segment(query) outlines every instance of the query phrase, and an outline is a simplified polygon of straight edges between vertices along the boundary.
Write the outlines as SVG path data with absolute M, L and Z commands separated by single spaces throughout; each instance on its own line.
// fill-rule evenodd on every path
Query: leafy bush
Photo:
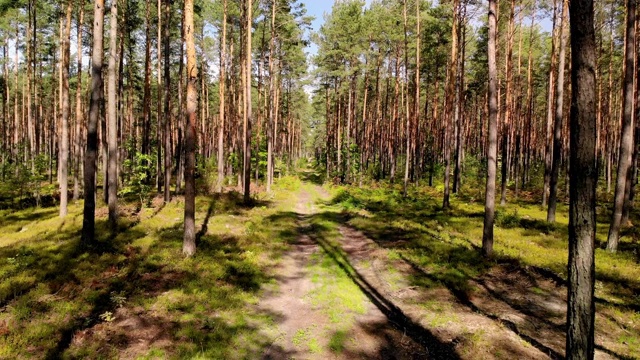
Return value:
M 521 219 L 518 213 L 517 208 L 511 212 L 506 214 L 503 211 L 497 210 L 495 214 L 495 222 L 499 227 L 507 229 L 516 227 L 520 226 Z
M 341 206 L 347 210 L 350 210 L 362 207 L 362 202 L 358 198 L 353 196 L 349 191 L 343 189 L 339 191 L 335 197 L 333 198 L 332 203 L 336 204 Z
M 145 205 L 150 206 L 151 197 L 150 194 L 151 188 L 149 175 L 155 173 L 155 167 L 152 155 L 148 155 L 137 152 L 133 155 L 133 159 L 126 159 L 123 163 L 123 170 L 125 181 L 124 186 L 119 190 L 119 196 L 135 195 L 139 201 L 141 207 Z

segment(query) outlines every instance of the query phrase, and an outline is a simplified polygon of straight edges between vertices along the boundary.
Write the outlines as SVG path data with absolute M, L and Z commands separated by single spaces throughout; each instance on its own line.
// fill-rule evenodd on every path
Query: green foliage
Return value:
M 62 222 L 54 209 L 0 211 L 0 277 L 0 301 L 6 309 L 0 316 L 0 358 L 116 358 L 131 350 L 127 344 L 136 344 L 148 329 L 153 337 L 157 328 L 164 332 L 162 344 L 135 350 L 134 358 L 196 358 L 217 359 L 252 358 L 276 339 L 273 316 L 256 309 L 261 287 L 274 282 L 272 270 L 289 242 L 297 237 L 297 217 L 289 215 L 296 202 L 290 201 L 292 193 L 301 190 L 301 180 L 288 176 L 273 191 L 274 206 L 243 207 L 241 197 L 234 193 L 197 198 L 196 205 L 198 224 L 206 218 L 208 226 L 199 238 L 198 251 L 194 258 L 186 259 L 181 254 L 183 204 L 177 201 L 165 205 L 140 211 L 131 226 L 122 228 L 115 238 L 109 238 L 109 251 L 85 252 L 77 247 L 82 220 L 82 207 L 70 203 L 69 216 Z M 98 211 L 97 234 L 102 242 L 108 238 L 106 212 Z M 319 351 L 320 342 L 309 337 L 308 350 Z M 134 321 L 143 331 L 130 332 L 126 321 Z M 74 341 L 59 343 L 68 333 Z
M 495 211 L 495 224 L 502 228 L 508 229 L 518 227 L 520 224 L 520 218 L 518 214 L 518 210 L 514 208 L 511 212 L 507 212 L 500 209 Z
M 143 154 L 139 152 L 135 152 L 132 159 L 130 158 L 123 161 L 123 175 L 126 180 L 124 186 L 119 191 L 119 195 L 122 196 L 133 195 L 139 200 L 139 206 L 150 206 L 151 197 L 150 193 L 152 189 L 150 175 L 155 173 L 155 167 L 154 156 Z
M 6 162 L 3 169 L 5 180 L 0 186 L 0 208 L 7 207 L 12 207 L 25 208 L 31 206 L 51 205 L 54 200 L 54 195 L 57 189 L 56 184 L 48 183 L 49 173 L 49 168 L 51 159 L 43 154 L 34 157 L 32 161 L 20 161 Z M 18 155 L 18 158 L 25 159 L 23 147 Z

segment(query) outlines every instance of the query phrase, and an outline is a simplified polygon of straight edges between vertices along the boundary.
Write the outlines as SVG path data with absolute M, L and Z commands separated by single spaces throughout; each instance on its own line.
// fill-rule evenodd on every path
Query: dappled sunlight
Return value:
M 122 206 L 119 231 L 113 237 L 107 229 L 106 213 L 99 209 L 97 225 L 98 245 L 87 250 L 80 247 L 81 207 L 75 204 L 64 221 L 57 218 L 57 209 L 26 210 L 7 217 L 1 225 L 6 229 L 24 227 L 24 231 L 3 232 L 0 254 L 0 271 L 3 280 L 0 289 L 0 300 L 4 310 L 0 315 L 0 357 L 92 357 L 96 355 L 135 358 L 140 356 L 169 357 L 243 358 L 261 351 L 271 341 L 259 332 L 276 319 L 275 315 L 250 309 L 257 302 L 261 286 L 274 281 L 268 270 L 295 234 L 294 219 L 269 218 L 276 210 L 270 201 L 255 201 L 246 207 L 237 192 L 197 198 L 198 252 L 194 258 L 184 259 L 181 253 L 182 239 L 183 202 L 178 198 L 170 203 L 154 202 L 153 206 L 128 211 L 126 203 Z M 290 236 L 278 237 L 289 228 Z
M 566 256 L 567 248 L 566 209 L 559 212 L 559 223 L 550 225 L 543 220 L 547 213 L 534 204 L 511 205 L 498 211 L 496 222 L 496 258 L 490 261 L 483 258 L 479 250 L 482 233 L 482 206 L 453 201 L 451 211 L 443 212 L 439 209 L 438 194 L 413 192 L 408 199 L 402 200 L 395 190 L 341 187 L 334 190 L 335 196 L 327 203 L 343 214 L 335 218 L 340 226 L 350 226 L 360 231 L 388 253 L 389 261 L 399 262 L 393 267 L 400 268 L 405 261 L 415 274 L 409 277 L 412 285 L 430 292 L 443 287 L 449 291 L 457 305 L 501 324 L 529 344 L 554 358 L 562 358 L 564 349 L 564 323 L 566 315 Z M 631 357 L 640 351 L 637 342 L 629 341 L 627 334 L 640 334 L 637 321 L 631 320 L 622 323 L 612 315 L 612 306 L 618 314 L 634 319 L 638 308 L 638 281 L 635 254 L 623 251 L 615 255 L 598 249 L 596 257 L 598 317 L 597 340 L 599 351 L 622 358 Z M 451 322 L 440 323 L 432 318 L 429 324 L 438 327 Z M 438 312 L 460 314 L 460 309 L 450 312 L 436 306 Z M 433 304 L 433 300 L 427 300 L 426 304 Z

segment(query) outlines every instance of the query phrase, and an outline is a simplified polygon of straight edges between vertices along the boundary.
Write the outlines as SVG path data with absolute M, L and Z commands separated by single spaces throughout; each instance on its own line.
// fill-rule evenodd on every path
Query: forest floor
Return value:
M 564 359 L 564 329 L 566 310 L 566 207 L 561 206 L 556 227 L 545 224 L 543 208 L 520 200 L 499 210 L 496 232 L 496 258 L 488 262 L 479 255 L 482 226 L 482 204 L 471 195 L 454 197 L 452 211 L 441 211 L 438 188 L 416 188 L 404 199 L 398 187 L 371 184 L 358 187 L 322 186 L 316 173 L 308 171 L 279 180 L 272 195 L 258 193 L 252 206 L 243 206 L 237 192 L 197 198 L 198 251 L 190 260 L 181 256 L 183 200 L 178 198 L 166 205 L 156 198 L 149 207 L 121 206 L 121 229 L 115 236 L 108 235 L 105 208 L 97 209 L 100 246 L 88 252 L 77 245 L 82 221 L 81 203 L 73 204 L 65 221 L 58 218 L 56 207 L 24 210 L 0 210 L 0 358 L 108 358 L 141 359 L 188 358 L 217 359 L 529 359 Z M 640 254 L 632 232 L 625 237 L 618 255 L 597 250 L 597 302 L 596 359 L 640 359 Z M 606 234 L 606 216 L 601 213 L 598 238 L 601 242 Z

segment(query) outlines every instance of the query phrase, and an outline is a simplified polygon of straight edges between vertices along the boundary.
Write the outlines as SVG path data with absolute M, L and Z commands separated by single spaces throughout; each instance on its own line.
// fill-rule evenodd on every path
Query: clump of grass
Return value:
M 347 344 L 345 344 L 348 338 L 348 334 L 347 332 L 342 330 L 337 330 L 331 337 L 329 341 L 329 347 L 333 352 L 337 353 L 341 353 L 344 349 L 346 345 Z
M 519 226 L 521 220 L 517 209 L 513 209 L 511 212 L 507 212 L 499 210 L 496 211 L 495 216 L 495 224 L 502 228 L 509 229 L 514 228 Z

